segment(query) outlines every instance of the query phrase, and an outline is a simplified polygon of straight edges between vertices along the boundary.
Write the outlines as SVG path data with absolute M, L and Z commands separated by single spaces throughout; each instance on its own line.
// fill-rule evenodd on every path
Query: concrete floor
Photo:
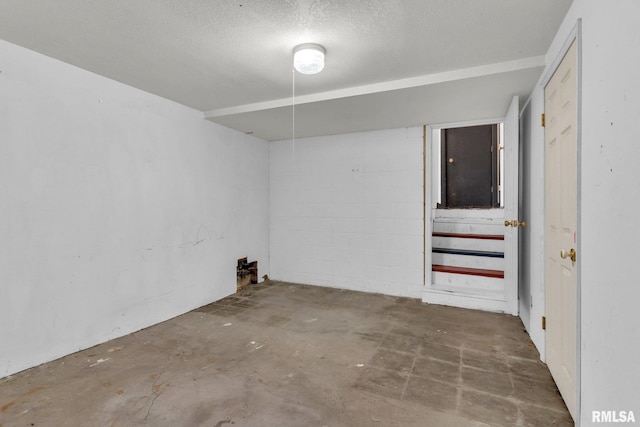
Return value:
M 424 304 L 416 300 L 271 281 L 246 288 L 243 292 L 149 328 L 0 380 L 0 426 L 227 426 L 544 426 L 573 424 L 545 365 L 538 361 L 538 356 L 518 317 Z

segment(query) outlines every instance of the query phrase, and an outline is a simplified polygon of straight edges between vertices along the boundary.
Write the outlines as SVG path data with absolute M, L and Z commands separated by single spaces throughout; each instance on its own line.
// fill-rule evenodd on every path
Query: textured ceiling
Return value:
M 0 38 L 202 111 L 211 120 L 270 140 L 292 137 L 292 47 L 309 42 L 322 44 L 327 50 L 326 69 L 316 76 L 295 75 L 296 137 L 502 116 L 512 95 L 527 96 L 542 70 L 544 55 L 572 0 L 142 0 L 0 0 Z

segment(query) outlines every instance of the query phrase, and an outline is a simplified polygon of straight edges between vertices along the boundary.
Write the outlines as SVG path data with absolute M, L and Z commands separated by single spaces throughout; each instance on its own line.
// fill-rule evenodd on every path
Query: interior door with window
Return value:
M 502 124 L 496 121 L 451 124 L 438 127 L 430 127 L 430 145 L 425 151 L 426 161 L 430 168 L 425 168 L 429 185 L 425 185 L 425 202 L 428 209 L 425 217 L 425 286 L 423 297 L 424 302 L 518 314 L 518 245 L 519 229 L 526 224 L 519 220 L 519 98 L 513 96 Z

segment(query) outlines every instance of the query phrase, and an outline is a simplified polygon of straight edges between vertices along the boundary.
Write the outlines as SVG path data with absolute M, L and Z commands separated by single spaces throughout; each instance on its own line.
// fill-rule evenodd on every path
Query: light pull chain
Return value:
M 295 70 L 296 69 L 292 68 L 292 159 L 295 160 Z

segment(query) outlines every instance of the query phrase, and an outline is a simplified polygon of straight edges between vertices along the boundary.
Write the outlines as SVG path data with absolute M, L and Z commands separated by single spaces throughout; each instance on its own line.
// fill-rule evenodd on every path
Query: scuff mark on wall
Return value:
M 181 249 L 187 246 L 196 246 L 209 239 L 209 234 L 208 229 L 205 224 L 200 224 L 200 225 L 196 233 L 195 240 L 193 241 L 183 243 L 177 246 L 177 247 Z

